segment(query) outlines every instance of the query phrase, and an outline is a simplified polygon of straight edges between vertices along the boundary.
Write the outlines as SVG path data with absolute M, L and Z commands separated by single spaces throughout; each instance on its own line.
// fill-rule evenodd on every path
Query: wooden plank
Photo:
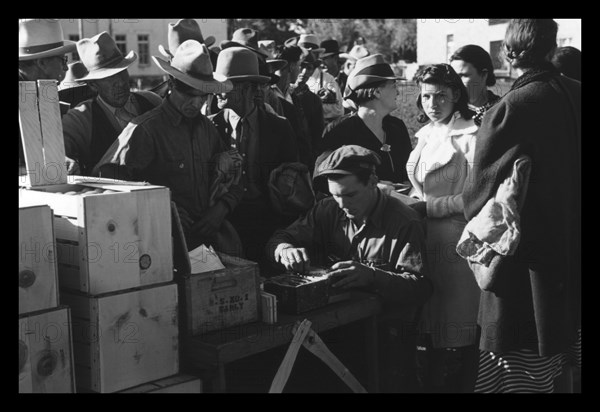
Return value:
M 35 206 L 19 209 L 19 314 L 53 308 L 58 305 L 58 286 L 56 248 L 54 237 L 52 210 L 47 206 Z
M 60 193 L 56 193 L 34 189 L 27 189 L 19 188 L 19 206 L 22 207 L 38 205 L 47 205 L 51 207 L 55 215 L 71 217 L 76 218 L 78 215 L 78 210 L 79 204 L 82 198 L 79 196 L 70 196 Z M 66 186 L 68 187 L 57 189 L 58 190 L 70 191 L 67 189 L 76 190 L 77 186 Z
M 54 224 L 55 232 L 56 239 L 65 240 L 73 242 L 79 242 L 79 228 L 77 219 L 57 215 L 54 220 Z
M 368 393 L 365 389 L 355 377 L 331 351 L 327 347 L 318 335 L 314 331 L 310 330 L 303 342 L 303 346 L 320 359 L 341 379 L 347 384 L 354 393 Z
M 310 330 L 311 322 L 305 318 L 299 325 L 293 336 L 292 341 L 276 374 L 269 390 L 269 393 L 281 393 L 289 377 L 298 352 L 303 343 L 305 338 Z
M 69 309 L 64 306 L 53 310 L 37 312 L 33 315 L 21 317 L 19 321 L 19 335 L 20 347 L 27 346 L 28 365 L 29 369 L 23 371 L 20 367 L 19 386 L 19 392 L 30 393 L 74 393 L 73 363 Z M 20 379 L 22 374 L 30 374 L 31 378 Z
M 140 273 L 140 285 L 147 285 L 173 281 L 173 261 L 170 192 L 168 188 L 134 192 L 137 197 L 137 227 L 139 239 Z M 151 265 L 146 268 L 146 264 Z
M 105 393 L 117 391 L 179 373 L 179 349 L 177 310 L 177 286 L 172 283 L 121 293 L 111 294 L 96 298 L 90 297 L 91 319 L 90 327 L 97 328 L 97 339 L 90 340 L 92 365 L 89 390 Z M 83 382 L 89 382 L 87 378 L 79 380 L 81 387 Z
M 202 393 L 202 382 L 199 377 L 183 374 L 179 374 L 174 376 L 169 377 L 151 382 L 131 388 L 120 391 L 118 393 Z
M 48 184 L 53 183 L 46 180 L 44 170 L 43 144 L 39 113 L 37 87 L 36 82 L 19 82 L 19 124 L 25 159 L 29 180 L 29 184 L 33 186 Z
M 93 295 L 111 292 L 140 286 L 139 245 L 137 199 L 135 193 L 121 193 L 114 196 L 101 195 L 83 197 L 84 210 L 83 225 L 87 238 L 86 243 L 87 247 L 86 256 L 82 256 L 88 269 L 87 284 L 82 290 Z
M 381 311 L 381 304 L 378 298 L 372 294 L 353 292 L 353 297 L 349 300 L 332 304 L 301 315 L 278 314 L 279 322 L 273 325 L 258 322 L 240 325 L 198 336 L 184 337 L 182 341 L 182 359 L 187 363 L 201 367 L 223 363 L 227 363 L 289 343 L 292 336 L 292 329 L 296 321 L 306 318 L 312 321 L 312 329 L 317 333 L 369 317 Z
M 81 270 L 82 270 L 80 266 L 72 266 L 64 264 L 58 264 L 59 288 L 61 295 L 64 290 L 80 290 L 81 286 L 82 279 L 81 274 Z
M 45 179 L 53 184 L 67 183 L 67 174 L 65 160 L 65 149 L 61 117 L 60 112 L 57 82 L 54 80 L 38 80 L 38 98 L 40 121 L 42 138 L 44 157 L 44 171 Z

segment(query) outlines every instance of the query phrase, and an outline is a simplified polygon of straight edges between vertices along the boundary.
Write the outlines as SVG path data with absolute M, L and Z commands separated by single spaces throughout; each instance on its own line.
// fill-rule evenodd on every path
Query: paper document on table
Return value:
M 212 271 L 221 269 L 225 269 L 225 267 L 212 247 L 212 246 L 207 248 L 204 244 L 189 252 L 189 256 L 191 268 L 191 273 L 194 274 Z

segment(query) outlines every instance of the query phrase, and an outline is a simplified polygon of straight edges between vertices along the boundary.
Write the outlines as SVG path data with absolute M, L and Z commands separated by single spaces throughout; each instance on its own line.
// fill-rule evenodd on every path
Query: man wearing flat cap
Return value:
M 74 80 L 78 82 L 85 82 L 97 95 L 73 108 L 62 118 L 66 156 L 77 161 L 83 175 L 91 175 L 93 168 L 129 123 L 135 118 L 159 105 L 161 101 L 160 96 L 148 91 L 130 92 L 128 67 L 137 59 L 137 54 L 132 50 L 125 56 L 121 53 L 114 40 L 106 31 L 93 37 L 81 39 L 77 43 L 77 51 L 88 73 Z
M 210 120 L 200 112 L 209 93 L 229 92 L 233 87 L 230 81 L 214 73 L 207 48 L 195 40 L 187 40 L 179 46 L 170 62 L 153 55 L 153 60 L 161 70 L 168 74 L 170 91 L 160 106 L 139 117 L 122 132 L 117 141 L 100 162 L 95 174 L 105 177 L 142 181 L 169 187 L 178 210 L 188 249 L 193 249 L 202 244 L 214 246 L 217 250 L 233 256 L 240 256 L 239 239 L 226 243 L 221 231 L 231 232 L 232 228 L 225 221 L 226 216 L 236 207 L 242 197 L 242 189 L 236 182 L 216 197 L 211 189 L 212 178 L 216 173 L 216 156 L 228 151 L 229 147 L 222 141 L 217 130 Z
M 418 215 L 399 200 L 383 193 L 377 186 L 376 168 L 380 163 L 379 155 L 372 151 L 356 145 L 348 145 L 322 154 L 317 160 L 314 179 L 326 179 L 332 196 L 321 200 L 305 215 L 285 229 L 275 232 L 267 244 L 268 257 L 288 269 L 303 272 L 311 265 L 324 267 L 331 265 L 332 258 L 338 261 L 329 268 L 333 287 L 344 289 L 359 288 L 379 295 L 383 302 L 384 310 L 382 328 L 382 350 L 384 357 L 384 387 L 385 391 L 407 390 L 407 380 L 414 382 L 414 367 L 415 355 L 414 336 L 403 336 L 402 331 L 414 330 L 421 305 L 428 299 L 432 292 L 432 284 L 425 275 L 425 238 L 424 229 Z

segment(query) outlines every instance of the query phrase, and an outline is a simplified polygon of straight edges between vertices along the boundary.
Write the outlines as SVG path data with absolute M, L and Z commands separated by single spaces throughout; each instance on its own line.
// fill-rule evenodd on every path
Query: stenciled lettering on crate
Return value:
M 58 294 L 57 263 L 52 210 L 46 205 L 19 208 L 19 314 L 58 307 Z
M 72 344 L 70 309 L 66 307 L 58 307 L 53 309 L 33 312 L 19 316 L 19 393 L 75 393 L 74 367 Z
M 192 336 L 245 323 L 256 322 L 259 318 L 260 291 L 258 265 L 251 261 L 218 253 L 219 257 L 226 268 L 197 274 L 185 275 L 180 280 L 182 300 L 181 304 L 182 314 L 186 334 Z
M 176 374 L 179 370 L 178 291 L 176 283 L 168 283 L 114 293 L 92 296 L 77 292 L 61 291 L 61 303 L 71 306 L 73 321 L 73 333 L 75 368 L 78 389 L 104 393 L 111 393 Z
M 170 193 L 167 187 L 147 185 L 118 185 L 85 183 L 79 184 L 52 185 L 19 190 L 19 201 L 21 206 L 47 204 L 54 210 L 59 282 L 60 288 L 80 291 L 91 294 L 99 294 L 171 281 L 173 277 L 173 267 L 171 227 Z

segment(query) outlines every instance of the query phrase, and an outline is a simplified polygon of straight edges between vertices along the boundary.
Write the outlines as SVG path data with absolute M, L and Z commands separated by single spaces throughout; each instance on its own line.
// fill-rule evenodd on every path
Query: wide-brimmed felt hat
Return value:
M 58 86 L 59 90 L 63 90 L 69 88 L 86 86 L 86 83 L 78 80 L 84 77 L 89 73 L 87 69 L 84 64 L 80 61 L 76 61 L 68 64 L 68 69 L 63 80 L 62 80 Z
M 82 39 L 77 42 L 77 51 L 83 64 L 90 73 L 76 81 L 83 81 L 94 80 L 106 78 L 125 70 L 136 60 L 138 56 L 134 51 L 130 51 L 125 57 L 123 55 L 112 37 L 105 31 L 91 38 L 86 38 Z
M 276 58 L 276 44 L 274 40 L 262 40 L 258 42 L 258 48 L 266 54 L 266 62 L 272 72 L 285 68 L 288 64 L 287 60 Z
M 362 45 L 356 45 L 347 53 L 342 53 L 340 54 L 340 58 L 347 59 L 351 59 L 358 60 L 362 58 L 366 57 L 370 55 L 370 52 Z
M 302 35 L 295 37 L 290 38 L 284 42 L 284 45 L 288 47 L 296 45 L 302 48 L 313 52 L 318 56 L 326 49 L 319 47 L 319 43 L 317 37 L 313 34 L 302 34 Z
M 257 31 L 250 28 L 240 28 L 233 33 L 231 39 L 223 41 L 220 45 L 222 49 L 233 47 L 245 47 L 259 54 L 262 58 L 266 58 L 269 55 L 264 50 L 259 48 L 258 41 L 258 35 Z
M 271 78 L 268 76 L 259 74 L 259 61 L 256 53 L 244 47 L 226 47 L 218 55 L 215 72 L 223 76 L 229 80 L 236 81 L 247 81 L 261 83 L 267 83 Z
M 322 58 L 340 54 L 339 45 L 338 41 L 334 39 L 328 39 L 330 40 L 325 40 L 321 42 L 320 47 L 324 49 L 320 56 Z
M 404 78 L 397 76 L 394 72 L 390 64 L 386 63 L 382 54 L 374 54 L 358 60 L 354 68 L 350 73 L 347 80 L 344 98 L 349 97 L 354 90 L 365 88 L 375 83 L 387 80 L 404 80 Z
M 75 51 L 76 47 L 76 42 L 63 39 L 63 31 L 58 19 L 19 19 L 19 61 L 31 60 L 55 56 L 61 56 L 67 53 Z
M 333 150 L 327 151 L 321 154 L 317 159 L 315 163 L 316 165 L 313 179 L 331 174 L 335 174 L 350 175 L 355 174 L 362 170 L 368 170 L 375 171 L 377 166 L 381 165 L 381 160 L 378 154 L 370 150 L 358 145 L 345 145 Z
M 167 58 L 172 58 L 178 46 L 187 40 L 192 39 L 204 44 L 208 47 L 212 46 L 216 40 L 214 36 L 209 36 L 205 39 L 203 36 L 199 25 L 195 19 L 181 19 L 175 23 L 169 23 L 168 28 L 168 43 L 169 49 L 165 49 L 162 45 L 158 45 L 158 49 L 161 54 Z
M 202 44 L 195 40 L 190 39 L 182 43 L 176 50 L 170 63 L 156 56 L 152 56 L 154 62 L 158 65 L 160 69 L 182 82 L 195 89 L 203 91 L 206 93 L 225 93 L 231 90 L 233 87 L 232 83 L 223 76 L 217 73 L 213 73 L 213 67 L 210 58 L 209 52 L 205 44 Z

